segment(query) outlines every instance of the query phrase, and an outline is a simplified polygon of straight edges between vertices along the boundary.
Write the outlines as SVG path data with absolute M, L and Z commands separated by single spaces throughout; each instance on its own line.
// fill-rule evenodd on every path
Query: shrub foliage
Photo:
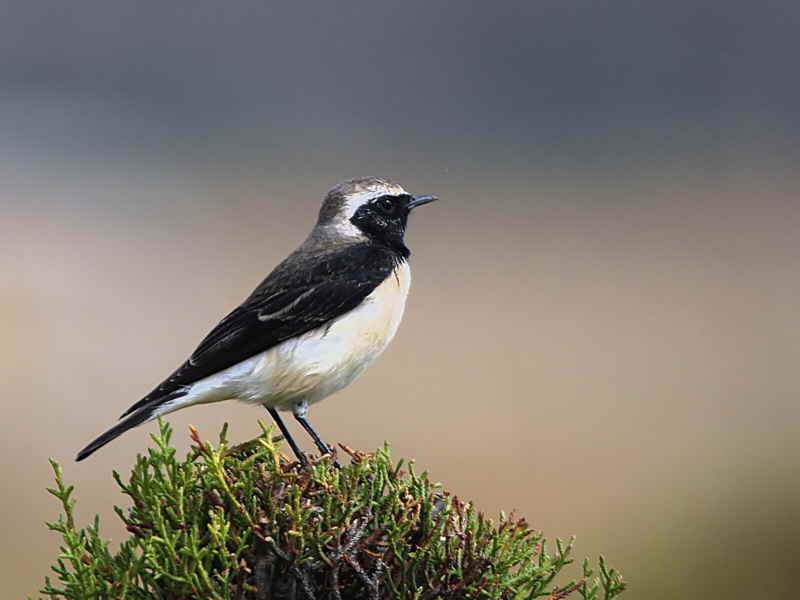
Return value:
M 217 446 L 202 440 L 193 429 L 194 444 L 185 459 L 180 461 L 170 443 L 171 427 L 162 421 L 152 449 L 138 459 L 127 482 L 114 472 L 115 479 L 132 504 L 128 511 L 114 507 L 130 535 L 115 553 L 101 537 L 98 519 L 84 529 L 75 526 L 73 488 L 64 483 L 61 467 L 52 460 L 57 487 L 48 490 L 62 502 L 64 514 L 48 527 L 64 537 L 60 555 L 53 568 L 58 580 L 47 579 L 41 593 L 48 597 L 78 600 L 114 598 L 139 599 L 367 600 L 484 599 L 582 598 L 586 600 L 610 600 L 625 590 L 622 578 L 601 559 L 596 570 L 584 560 L 581 579 L 560 584 L 556 579 L 571 560 L 572 543 L 557 541 L 550 549 L 541 533 L 531 530 L 523 520 L 501 515 L 495 522 L 430 481 L 426 473 L 416 474 L 412 464 L 394 463 L 386 447 L 370 455 L 343 447 L 351 462 L 338 470 L 326 456 L 304 467 L 283 457 L 271 431 L 262 424 L 263 436 L 245 444 L 229 448 L 224 428 Z

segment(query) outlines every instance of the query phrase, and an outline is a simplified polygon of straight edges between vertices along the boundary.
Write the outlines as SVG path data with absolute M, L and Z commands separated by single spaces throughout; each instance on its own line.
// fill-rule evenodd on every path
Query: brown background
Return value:
M 122 533 L 110 506 L 123 501 L 109 475 L 112 468 L 126 472 L 154 426 L 136 429 L 82 464 L 70 462 L 76 451 L 182 360 L 205 332 L 308 232 L 324 190 L 345 177 L 373 174 L 395 178 L 413 192 L 438 194 L 443 200 L 414 214 L 410 227 L 414 280 L 406 318 L 391 349 L 356 385 L 312 410 L 313 421 L 327 439 L 370 450 L 389 439 L 397 456 L 410 456 L 454 491 L 492 513 L 514 508 L 550 536 L 578 535 L 578 556 L 604 554 L 631 580 L 630 598 L 793 598 L 796 547 L 800 539 L 798 330 L 800 85 L 795 74 L 800 13 L 796 2 L 616 2 L 435 3 L 303 5 L 278 9 L 263 1 L 221 5 L 205 0 L 165 7 L 160 3 L 6 3 L 0 27 L 0 377 L 4 385 L 0 510 L 0 574 L 8 598 L 35 594 L 57 553 L 58 538 L 43 526 L 59 509 L 43 489 L 52 482 L 46 457 L 58 458 L 76 489 L 83 523 L 99 512 L 106 536 L 118 541 Z M 187 410 L 171 416 L 182 449 L 190 422 L 211 438 L 227 420 L 235 440 L 255 436 L 260 410 L 229 403 Z

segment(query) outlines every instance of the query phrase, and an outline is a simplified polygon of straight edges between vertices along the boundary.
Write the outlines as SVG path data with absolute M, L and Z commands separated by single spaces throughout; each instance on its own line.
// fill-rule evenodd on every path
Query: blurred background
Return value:
M 438 194 L 443 201 L 414 214 L 409 227 L 415 281 L 404 323 L 386 355 L 354 386 L 313 409 L 312 420 L 326 439 L 369 450 L 389 439 L 397 456 L 413 457 L 447 487 L 491 513 L 514 509 L 551 537 L 578 535 L 577 556 L 604 554 L 630 580 L 629 598 L 796 598 L 795 550 L 800 540 L 800 405 L 798 401 L 800 258 L 800 81 L 798 74 L 800 4 L 793 1 L 674 0 L 670 2 L 539 0 L 532 2 L 175 2 L 1 1 L 0 42 L 0 379 L 4 386 L 0 511 L 0 572 L 8 598 L 37 593 L 60 542 L 42 523 L 58 514 L 47 456 L 60 460 L 78 491 L 78 514 L 85 523 L 99 512 L 106 537 L 118 541 L 123 534 L 111 504 L 126 504 L 109 475 L 113 468 L 126 473 L 155 425 L 135 429 L 84 463 L 72 463 L 75 452 L 184 360 L 202 336 L 308 233 L 325 190 L 344 178 L 373 174 L 394 178 L 412 192 Z M 187 426 L 192 423 L 211 439 L 228 420 L 234 441 L 255 437 L 263 411 L 227 402 L 172 414 L 178 446 L 188 447 Z

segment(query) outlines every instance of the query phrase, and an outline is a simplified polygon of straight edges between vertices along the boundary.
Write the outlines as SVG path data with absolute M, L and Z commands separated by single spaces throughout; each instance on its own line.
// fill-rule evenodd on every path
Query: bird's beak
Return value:
M 419 206 L 433 202 L 439 199 L 434 196 L 415 196 L 408 202 L 407 206 L 409 210 L 413 209 Z

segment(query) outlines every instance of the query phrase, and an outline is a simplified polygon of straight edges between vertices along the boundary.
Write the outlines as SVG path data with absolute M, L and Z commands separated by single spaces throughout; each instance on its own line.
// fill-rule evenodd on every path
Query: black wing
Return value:
M 128 409 L 121 417 L 127 416 L 145 405 L 153 406 L 180 393 L 181 388 L 236 364 L 284 341 L 321 326 L 358 306 L 368 295 L 390 275 L 398 263 L 398 256 L 388 249 L 368 244 L 346 247 L 321 257 L 305 257 L 298 252 L 276 268 L 245 302 L 230 313 L 207 335 L 187 361 L 143 399 Z

